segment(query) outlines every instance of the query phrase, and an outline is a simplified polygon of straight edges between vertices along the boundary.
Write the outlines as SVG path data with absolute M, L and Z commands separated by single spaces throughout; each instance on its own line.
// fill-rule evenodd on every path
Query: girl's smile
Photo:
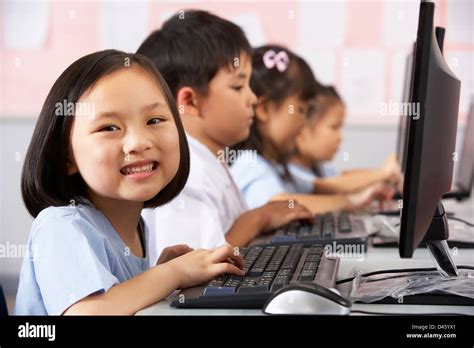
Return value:
M 71 141 L 71 158 L 70 175 L 78 171 L 90 190 L 103 197 L 138 202 L 145 202 L 151 199 L 166 186 L 177 172 L 180 159 L 177 129 L 170 110 L 167 105 L 160 88 L 150 75 L 141 67 L 132 67 L 116 71 L 99 80 L 93 88 L 82 96 L 80 100 L 95 105 L 96 115 L 91 118 L 76 116 L 73 123 Z
M 157 171 L 159 167 L 159 162 L 152 160 L 140 160 L 142 161 L 137 161 L 122 167 L 120 171 L 124 178 L 136 181 L 140 181 L 148 178 L 154 175 Z

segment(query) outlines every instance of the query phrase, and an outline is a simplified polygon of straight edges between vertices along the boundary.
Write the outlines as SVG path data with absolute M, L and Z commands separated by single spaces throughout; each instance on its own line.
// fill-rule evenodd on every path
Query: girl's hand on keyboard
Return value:
M 193 250 L 193 248 L 192 248 L 187 245 L 183 244 L 179 244 L 164 248 L 156 264 L 156 265 L 164 263 L 169 261 L 175 258 L 185 254 Z
M 221 274 L 231 274 L 239 276 L 244 276 L 243 266 L 244 262 L 239 253 L 230 246 L 226 245 L 211 250 L 203 249 L 198 249 L 191 251 L 168 262 L 167 265 L 173 268 L 173 272 L 180 280 L 180 288 L 184 288 L 194 286 L 205 282 Z
M 262 232 L 268 232 L 285 225 L 295 220 L 307 219 L 310 220 L 313 218 L 313 214 L 304 206 L 294 201 L 284 200 L 286 201 L 274 201 L 266 204 L 260 208 L 254 209 L 262 216 L 263 225 Z
M 347 195 L 349 202 L 348 206 L 346 210 L 353 211 L 361 209 L 366 207 L 375 201 L 379 201 L 381 203 L 392 198 L 395 192 L 394 188 L 389 185 L 379 183 L 370 186 L 356 193 Z

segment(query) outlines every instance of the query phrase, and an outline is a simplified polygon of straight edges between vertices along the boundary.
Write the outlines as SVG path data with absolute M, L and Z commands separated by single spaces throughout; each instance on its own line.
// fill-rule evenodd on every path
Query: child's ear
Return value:
M 72 153 L 70 152 L 68 153 L 67 166 L 67 174 L 71 176 L 72 175 L 77 173 L 78 172 L 78 168 L 74 159 L 74 157 Z
M 199 116 L 198 101 L 198 96 L 194 89 L 190 87 L 186 86 L 178 90 L 176 99 L 177 105 L 180 115 L 186 114 L 192 116 Z
M 257 105 L 255 107 L 255 118 L 260 122 L 264 123 L 268 121 L 269 117 L 269 107 L 268 102 L 264 101 L 263 97 L 258 97 L 257 101 Z
M 297 135 L 295 139 L 295 140 L 297 143 L 301 143 L 301 142 L 306 140 L 307 139 L 311 138 L 311 134 L 309 127 L 305 126 L 307 127 L 303 127 Z

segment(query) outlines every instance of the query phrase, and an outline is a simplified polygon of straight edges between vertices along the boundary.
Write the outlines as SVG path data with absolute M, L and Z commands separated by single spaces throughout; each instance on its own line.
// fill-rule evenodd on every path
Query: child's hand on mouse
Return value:
M 193 248 L 192 248 L 187 245 L 183 244 L 179 244 L 164 248 L 161 254 L 158 259 L 156 265 L 164 263 L 169 261 L 175 258 L 185 254 L 193 250 Z
M 179 288 L 185 288 L 201 284 L 219 275 L 227 273 L 239 276 L 244 276 L 243 266 L 244 262 L 237 249 L 227 245 L 212 249 L 197 249 L 175 258 L 165 264 L 173 268 L 173 273 L 179 277 Z
M 352 211 L 358 210 L 368 206 L 375 201 L 379 201 L 381 205 L 385 201 L 392 199 L 395 192 L 394 188 L 392 186 L 382 183 L 377 183 L 355 193 L 347 195 L 349 202 L 348 206 L 345 210 Z
M 295 220 L 307 219 L 309 220 L 313 219 L 313 214 L 304 206 L 294 201 L 284 200 L 286 201 L 276 201 L 270 202 L 255 210 L 261 215 L 264 222 L 262 232 L 268 232 L 285 225 Z

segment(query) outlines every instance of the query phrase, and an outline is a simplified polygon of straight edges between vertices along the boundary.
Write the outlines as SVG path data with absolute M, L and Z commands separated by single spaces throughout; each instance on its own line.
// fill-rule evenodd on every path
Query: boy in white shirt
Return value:
M 254 107 L 257 100 L 249 85 L 251 74 L 251 48 L 242 30 L 237 25 L 204 11 L 191 10 L 179 13 L 164 23 L 162 28 L 152 33 L 142 44 L 137 52 L 150 58 L 168 83 L 177 103 L 188 138 L 191 160 L 188 182 L 179 196 L 164 207 L 147 211 L 143 215 L 150 230 L 150 260 L 153 265 L 165 246 L 183 243 L 195 248 L 207 248 L 226 243 L 236 246 L 244 246 L 259 234 L 279 227 L 296 219 L 311 219 L 311 214 L 307 209 L 295 202 L 282 201 L 270 203 L 249 211 L 228 170 L 225 155 L 229 153 L 229 147 L 247 139 L 254 116 Z

